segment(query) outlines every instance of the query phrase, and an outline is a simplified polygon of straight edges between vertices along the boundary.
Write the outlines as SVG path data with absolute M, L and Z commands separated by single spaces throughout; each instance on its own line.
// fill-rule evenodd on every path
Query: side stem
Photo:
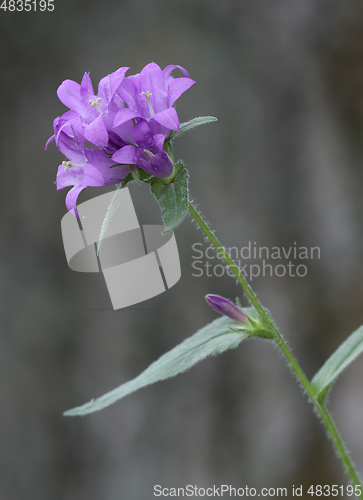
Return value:
M 336 427 L 324 403 L 319 402 L 315 391 L 305 374 L 291 352 L 274 323 L 270 316 L 261 304 L 238 267 L 233 261 L 228 253 L 221 244 L 207 224 L 189 201 L 188 211 L 192 217 L 206 236 L 232 272 L 243 289 L 252 306 L 254 306 L 265 326 L 271 333 L 293 371 L 309 397 L 323 422 L 330 438 L 354 486 L 360 487 L 359 498 L 363 498 L 363 493 L 362 484 Z

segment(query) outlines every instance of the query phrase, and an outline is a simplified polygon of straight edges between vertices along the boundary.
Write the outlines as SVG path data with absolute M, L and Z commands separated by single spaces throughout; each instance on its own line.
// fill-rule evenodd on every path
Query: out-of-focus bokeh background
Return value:
M 363 195 L 363 3 L 359 0 L 173 0 L 74 0 L 55 0 L 55 12 L 0 12 L 1 123 L 0 246 L 1 327 L 0 346 L 0 500 L 151 500 L 155 484 L 167 487 L 230 485 L 237 487 L 288 487 L 302 484 L 305 491 L 312 484 L 344 484 L 348 482 L 317 419 L 276 349 L 269 342 L 251 341 L 216 358 L 210 358 L 183 375 L 142 390 L 103 411 L 83 418 L 63 418 L 61 412 L 98 396 L 137 375 L 155 359 L 217 316 L 204 302 L 205 293 L 217 293 L 232 298 L 242 294 L 231 277 L 195 276 L 193 243 L 207 248 L 201 233 L 188 218 L 176 232 L 182 267 L 182 278 L 174 288 L 156 298 L 123 310 L 113 311 L 100 276 L 72 272 L 66 265 L 59 223 L 65 212 L 65 191 L 56 192 L 55 173 L 63 158 L 53 144 L 45 153 L 44 144 L 52 132 L 52 120 L 67 109 L 57 100 L 56 89 L 67 78 L 80 81 L 85 71 L 90 71 L 95 87 L 101 77 L 126 65 L 136 74 L 149 62 L 183 65 L 197 83 L 177 101 L 181 122 L 201 114 L 218 116 L 218 122 L 192 131 L 175 141 L 174 156 L 183 158 L 191 176 L 190 192 L 226 246 L 295 246 L 320 247 L 321 257 L 297 262 L 307 265 L 306 277 L 256 277 L 251 284 L 273 316 L 308 376 L 312 377 L 324 361 L 353 330 L 363 323 Z M 328 403 L 359 471 L 363 471 L 363 359 L 358 359 L 337 382 Z M 159 223 L 159 209 L 149 190 L 133 186 L 131 192 L 141 223 Z M 104 191 L 90 188 L 79 197 L 81 202 Z M 220 261 L 209 259 L 212 269 Z M 286 265 L 290 259 L 275 262 Z

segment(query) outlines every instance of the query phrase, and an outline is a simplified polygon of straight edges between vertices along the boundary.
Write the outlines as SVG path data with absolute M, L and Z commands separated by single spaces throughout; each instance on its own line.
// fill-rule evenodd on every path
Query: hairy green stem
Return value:
M 316 392 L 280 334 L 271 317 L 263 307 L 252 290 L 245 278 L 226 250 L 221 244 L 202 217 L 197 211 L 190 201 L 189 203 L 189 213 L 233 273 L 244 291 L 252 306 L 254 306 L 265 326 L 269 330 L 285 357 L 291 368 L 312 402 L 317 412 L 325 426 L 329 436 L 354 486 L 360 487 L 360 495 L 355 497 L 363 498 L 362 484 L 336 427 L 324 403 L 319 403 Z

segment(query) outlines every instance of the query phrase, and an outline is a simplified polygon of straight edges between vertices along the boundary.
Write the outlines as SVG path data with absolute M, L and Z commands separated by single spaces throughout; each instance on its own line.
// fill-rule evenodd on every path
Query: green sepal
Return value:
M 257 312 L 254 307 L 246 308 L 242 308 L 240 302 L 238 298 L 236 298 L 236 303 L 243 311 L 247 316 L 249 322 L 246 326 L 242 326 L 242 328 L 246 328 L 250 334 L 254 337 L 258 337 L 270 340 L 274 339 L 273 335 L 270 331 L 266 329 L 264 323 L 260 318 Z
M 259 323 L 259 321 L 255 321 L 251 316 L 252 315 L 247 315 L 249 321 L 253 327 L 257 327 Z
M 164 150 L 166 151 L 172 162 L 174 161 L 173 158 L 173 152 L 172 147 L 170 141 L 172 139 L 168 138 L 164 143 Z
M 151 183 L 155 177 L 142 169 L 138 168 L 138 175 L 141 181 L 145 183 Z
M 198 126 L 210 123 L 217 121 L 217 118 L 212 116 L 206 116 L 202 117 L 197 117 L 186 122 L 180 124 L 179 129 L 176 131 L 172 131 L 168 139 L 172 139 L 179 136 L 185 132 L 190 130 Z
M 274 338 L 273 334 L 269 331 L 265 329 L 261 329 L 259 328 L 255 330 L 253 334 L 254 337 L 258 337 L 270 340 L 273 340 Z
M 134 181 L 139 185 L 141 184 L 141 181 L 138 167 L 135 165 L 130 165 L 130 171 Z
M 154 177 L 151 182 L 151 191 L 155 196 L 160 206 L 163 220 L 165 227 L 165 232 L 172 230 L 179 226 L 188 212 L 188 182 L 189 174 L 182 164 L 180 162 L 174 165 L 174 170 L 171 179 L 162 179 Z
M 122 187 L 126 187 L 128 183 L 134 181 L 133 176 L 130 171 L 130 173 L 122 180 L 121 185 L 122 183 Z

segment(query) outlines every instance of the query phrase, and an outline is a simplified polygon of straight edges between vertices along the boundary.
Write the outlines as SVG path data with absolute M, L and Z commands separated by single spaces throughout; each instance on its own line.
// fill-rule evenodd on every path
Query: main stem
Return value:
M 336 427 L 324 403 L 319 402 L 315 391 L 298 363 L 283 339 L 270 316 L 262 306 L 238 267 L 233 261 L 230 256 L 192 204 L 189 202 L 189 212 L 195 221 L 225 262 L 234 275 L 245 292 L 251 304 L 254 306 L 265 326 L 271 333 L 295 374 L 311 400 L 317 412 L 321 418 L 341 460 L 354 486 L 360 486 L 361 490 L 359 498 L 363 498 L 362 484 Z

